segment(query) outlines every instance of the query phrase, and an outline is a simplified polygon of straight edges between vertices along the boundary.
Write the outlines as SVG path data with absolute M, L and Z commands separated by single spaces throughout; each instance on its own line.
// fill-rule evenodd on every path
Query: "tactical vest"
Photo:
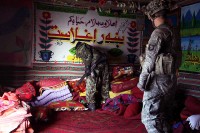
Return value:
M 163 32 L 163 30 L 168 32 L 170 31 L 171 35 L 171 43 L 170 43 L 165 40 L 165 43 L 169 43 L 167 44 L 166 45 L 166 46 L 170 44 L 170 46 L 166 47 L 163 48 L 166 50 L 161 51 L 158 55 L 155 62 L 155 74 L 161 74 L 170 75 L 174 73 L 175 73 L 175 54 L 176 54 L 174 49 L 173 48 L 175 42 L 174 40 L 173 33 L 171 32 L 169 28 L 165 27 L 161 27 L 163 28 L 158 28 L 161 29 Z

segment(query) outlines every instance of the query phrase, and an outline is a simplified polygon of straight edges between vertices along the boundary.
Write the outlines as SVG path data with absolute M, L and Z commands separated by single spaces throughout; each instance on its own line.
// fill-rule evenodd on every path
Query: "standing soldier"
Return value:
M 88 105 L 89 110 L 94 111 L 99 103 L 97 102 L 105 102 L 109 97 L 109 73 L 107 59 L 106 55 L 102 53 L 102 52 L 87 44 L 86 43 L 78 42 L 75 48 L 76 50 L 76 56 L 82 59 L 82 60 L 85 65 L 85 73 L 81 79 L 79 82 L 79 83 L 83 81 L 80 81 L 85 78 L 83 77 L 86 77 L 86 98 Z M 100 99 L 98 96 L 100 96 L 101 95 Z
M 146 128 L 149 133 L 172 133 L 172 126 L 169 119 L 171 115 L 171 112 L 172 104 L 176 90 L 176 68 L 175 63 L 177 55 L 174 51 L 174 45 L 176 38 L 174 38 L 174 34 L 170 26 L 166 22 L 166 16 L 169 8 L 167 2 L 163 0 L 153 0 L 147 5 L 145 9 L 145 13 L 152 22 L 155 29 L 152 33 L 145 50 L 145 54 L 140 59 L 142 60 L 141 64 L 142 66 L 142 70 L 139 79 L 138 85 L 137 85 L 140 90 L 144 91 L 143 100 L 142 117 L 142 121 Z

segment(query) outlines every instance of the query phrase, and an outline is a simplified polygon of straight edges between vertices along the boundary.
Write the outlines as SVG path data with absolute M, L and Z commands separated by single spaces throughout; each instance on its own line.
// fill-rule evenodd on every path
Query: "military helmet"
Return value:
M 152 1 L 145 7 L 144 12 L 149 18 L 149 19 L 154 17 L 152 16 L 154 15 L 158 12 L 164 10 L 169 10 L 169 5 L 167 1 L 165 0 L 154 0 Z

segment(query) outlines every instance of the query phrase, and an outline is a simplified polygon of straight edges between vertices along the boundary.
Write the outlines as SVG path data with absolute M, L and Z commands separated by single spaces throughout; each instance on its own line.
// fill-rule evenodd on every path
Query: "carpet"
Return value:
M 54 113 L 51 122 L 45 124 L 43 123 L 39 123 L 35 125 L 34 124 L 34 129 L 36 132 L 43 133 L 147 133 L 146 129 L 145 129 L 143 124 L 142 124 L 140 119 L 126 119 L 122 116 L 117 116 L 99 113 L 97 112 L 84 111 L 76 112 L 72 111 L 70 112 L 64 111 L 66 112 L 58 112 Z

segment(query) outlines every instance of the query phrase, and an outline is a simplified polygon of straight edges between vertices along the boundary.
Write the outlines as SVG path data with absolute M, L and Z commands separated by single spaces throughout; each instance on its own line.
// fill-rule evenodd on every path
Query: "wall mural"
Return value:
M 49 62 L 52 63 L 57 63 L 61 62 L 68 63 L 81 63 L 81 60 L 75 56 L 75 50 L 74 48 L 78 41 L 86 42 L 88 44 L 96 47 L 106 52 L 109 58 L 110 63 L 122 63 L 133 62 L 137 57 L 140 53 L 140 39 L 141 31 L 137 31 L 136 28 L 137 26 L 136 19 L 132 18 L 124 18 L 105 16 L 100 16 L 96 10 L 76 9 L 68 9 L 71 7 L 55 6 L 39 3 L 35 3 L 35 31 L 33 51 L 33 61 L 39 63 Z
M 182 55 L 183 53 L 182 60 L 182 64 L 180 68 L 180 70 L 190 72 L 200 72 L 200 3 L 196 3 L 194 4 L 182 7 L 181 12 L 181 39 Z
M 5 0 L 7 1 L 2 1 L 0 5 L 0 17 L 1 15 L 0 24 L 0 63 L 1 65 L 10 66 L 15 66 L 30 67 L 32 63 L 31 54 L 31 50 L 33 34 L 32 35 L 33 29 L 32 30 L 33 20 L 33 11 L 32 13 L 33 8 L 32 3 L 31 1 L 23 0 L 14 1 L 12 0 Z

